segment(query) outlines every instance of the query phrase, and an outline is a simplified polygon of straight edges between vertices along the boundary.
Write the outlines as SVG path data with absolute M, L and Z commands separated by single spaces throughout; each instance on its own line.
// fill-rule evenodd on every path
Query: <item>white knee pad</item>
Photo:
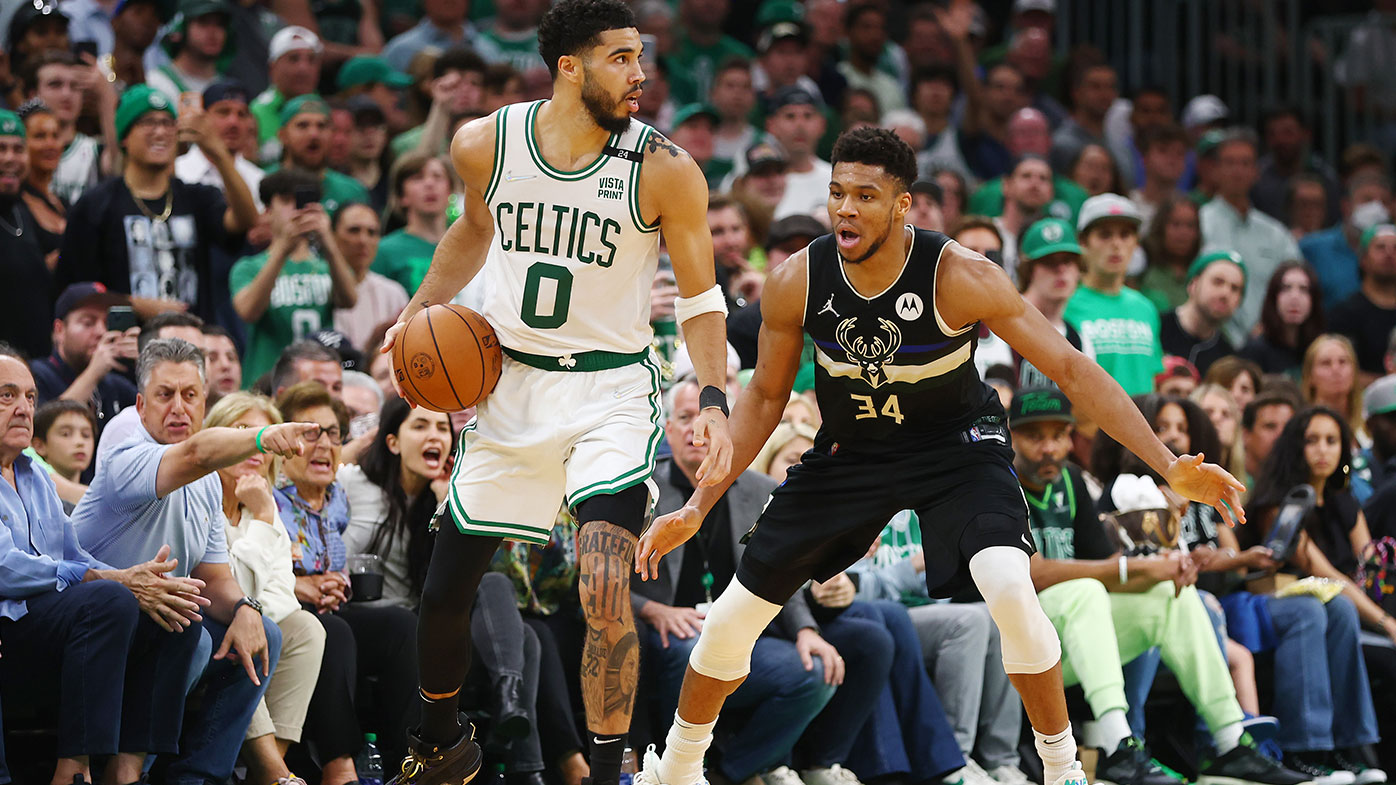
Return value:
M 734 579 L 713 604 L 705 617 L 699 638 L 690 655 L 689 664 L 698 674 L 721 681 L 731 681 L 744 678 L 749 672 L 751 653 L 758 636 L 781 610 L 780 606 L 759 598 Z
M 970 572 L 991 613 L 1000 635 L 1003 662 L 1006 673 L 1036 674 L 1046 671 L 1060 660 L 1060 642 L 1055 629 L 1041 608 L 1030 575 L 1029 556 L 1020 549 L 1006 546 L 994 546 L 979 552 L 969 562 Z

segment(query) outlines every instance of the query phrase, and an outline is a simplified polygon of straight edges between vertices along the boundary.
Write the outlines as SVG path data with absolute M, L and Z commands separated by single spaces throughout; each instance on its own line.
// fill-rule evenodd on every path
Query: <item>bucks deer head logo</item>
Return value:
M 841 321 L 836 330 L 836 341 L 848 356 L 849 361 L 860 367 L 864 381 L 874 388 L 886 383 L 887 379 L 883 372 L 883 366 L 893 360 L 902 342 L 902 335 L 897 325 L 885 318 L 878 318 L 877 328 L 870 334 L 856 333 L 858 317 L 851 317 Z

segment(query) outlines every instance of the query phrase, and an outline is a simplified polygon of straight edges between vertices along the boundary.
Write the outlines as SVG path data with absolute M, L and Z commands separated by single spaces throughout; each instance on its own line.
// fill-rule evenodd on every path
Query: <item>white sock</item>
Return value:
M 716 720 L 703 724 L 691 723 L 684 720 L 676 713 L 674 722 L 667 735 L 666 748 L 656 773 L 661 785 L 696 785 L 701 779 L 704 754 L 713 740 L 712 733 Z
M 1111 709 L 1100 716 L 1097 720 L 1097 731 L 1100 736 L 1101 744 L 1106 756 L 1112 754 L 1123 740 L 1133 735 L 1123 709 Z
M 1075 767 L 1077 749 L 1069 724 L 1064 730 L 1052 735 L 1045 735 L 1033 728 L 1036 749 L 1044 764 L 1044 778 L 1046 785 L 1051 785 Z
M 1235 722 L 1213 731 L 1214 744 L 1219 755 L 1224 755 L 1239 745 L 1243 732 L 1242 722 Z

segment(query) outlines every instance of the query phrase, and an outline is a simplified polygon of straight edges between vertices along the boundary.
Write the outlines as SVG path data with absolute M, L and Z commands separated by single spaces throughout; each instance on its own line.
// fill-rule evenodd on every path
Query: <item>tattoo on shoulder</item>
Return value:
M 653 154 L 662 151 L 667 152 L 671 157 L 675 158 L 679 157 L 684 151 L 657 131 L 650 134 L 647 141 L 647 153 Z

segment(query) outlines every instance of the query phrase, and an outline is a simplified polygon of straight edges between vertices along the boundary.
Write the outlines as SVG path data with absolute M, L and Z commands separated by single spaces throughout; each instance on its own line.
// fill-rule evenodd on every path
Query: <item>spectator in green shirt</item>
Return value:
M 288 26 L 278 31 L 269 43 L 268 74 L 271 84 L 251 103 L 251 112 L 257 121 L 260 158 L 261 163 L 276 160 L 280 155 L 280 144 L 277 138 L 279 130 L 284 123 L 279 115 L 287 102 L 295 97 L 313 93 L 319 78 L 324 46 L 312 31 L 298 26 Z
M 680 0 L 679 9 L 681 34 L 670 57 L 669 73 L 673 98 L 680 104 L 702 101 L 707 96 L 718 64 L 729 57 L 736 56 L 751 58 L 754 53 L 745 45 L 722 32 L 722 25 L 729 12 L 730 0 Z
M 1114 194 L 1103 194 L 1087 200 L 1082 207 L 1079 223 L 1079 237 L 1086 263 L 1086 270 L 1079 287 L 1068 303 L 1064 316 L 1095 349 L 1097 362 L 1131 395 L 1150 393 L 1153 388 L 1153 377 L 1163 369 L 1159 313 L 1153 304 L 1140 293 L 1124 286 L 1128 264 L 1137 247 L 1141 220 L 1137 207 L 1128 199 Z
M 1008 122 L 1007 150 L 1014 156 L 1031 154 L 1046 157 L 1051 149 L 1051 138 L 1047 117 L 1040 111 L 1030 107 L 1015 112 Z M 1083 188 L 1066 177 L 1053 172 L 1053 197 L 1045 211 L 1046 216 L 1075 221 L 1081 205 L 1089 196 Z M 1004 212 L 1003 176 L 986 182 L 971 195 L 966 211 L 970 214 L 997 217 Z
M 330 108 L 319 95 L 307 94 L 287 101 L 280 111 L 281 127 L 277 134 L 283 148 L 279 164 L 268 169 L 269 174 L 284 168 L 297 168 L 309 173 L 318 181 L 321 194 L 320 202 L 326 212 L 332 215 L 344 204 L 351 202 L 370 202 L 370 195 L 365 187 L 352 177 L 331 169 L 327 166 Z
M 383 237 L 370 270 L 400 283 L 410 296 L 415 293 L 430 264 L 436 248 L 447 228 L 446 211 L 451 189 L 451 177 L 442 158 L 419 152 L 402 157 L 394 167 L 391 177 L 392 195 L 391 208 L 407 221 L 404 227 Z
M 283 169 L 262 179 L 259 192 L 269 220 L 272 239 L 267 251 L 239 260 L 231 270 L 229 284 L 235 311 L 249 326 L 243 378 L 251 382 L 273 367 L 283 347 L 332 325 L 332 307 L 347 308 L 356 304 L 356 277 L 335 244 L 328 215 L 320 203 L 320 190 L 314 175 L 294 169 Z

